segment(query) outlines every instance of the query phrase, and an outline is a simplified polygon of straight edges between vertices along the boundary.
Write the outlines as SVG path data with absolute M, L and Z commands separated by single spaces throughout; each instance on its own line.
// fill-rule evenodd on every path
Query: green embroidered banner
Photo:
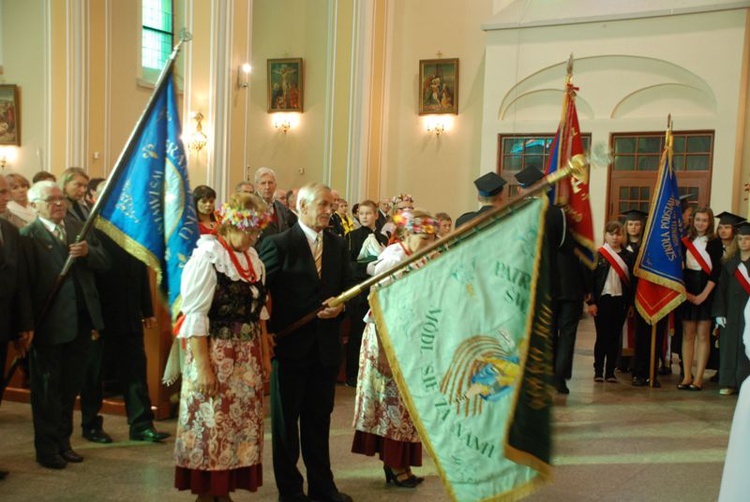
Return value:
M 547 201 L 545 197 L 527 201 L 510 215 L 490 224 L 480 232 L 459 242 L 421 267 L 409 271 L 393 282 L 375 289 L 371 296 L 371 305 L 381 340 L 405 403 L 452 499 L 457 501 L 516 500 L 532 492 L 536 485 L 550 474 L 550 392 L 551 364 L 549 292 L 543 231 Z

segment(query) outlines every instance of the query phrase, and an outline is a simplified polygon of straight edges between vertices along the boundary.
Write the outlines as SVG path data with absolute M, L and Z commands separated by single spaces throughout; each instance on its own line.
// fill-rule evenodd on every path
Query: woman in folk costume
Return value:
M 355 404 L 354 425 L 356 430 L 353 441 L 352 452 L 372 456 L 378 454 L 384 465 L 386 481 L 400 487 L 415 488 L 423 479 L 416 476 L 411 472 L 410 466 L 422 466 L 422 446 L 417 431 L 401 398 L 385 354 L 379 340 L 374 322 L 369 313 L 366 319 L 367 325 L 363 335 Z M 374 269 L 375 275 L 388 271 L 435 240 L 438 223 L 427 212 L 417 211 L 405 211 L 394 216 L 395 234 L 401 241 L 387 247 L 380 255 Z
M 737 226 L 737 242 L 738 252 L 724 262 L 712 309 L 717 323 L 721 327 L 720 346 L 721 351 L 719 377 L 722 395 L 736 394 L 742 382 L 750 375 L 750 362 L 746 354 L 746 340 L 743 345 L 743 333 L 747 328 L 745 312 L 750 296 L 750 230 L 750 223 L 744 222 Z
M 271 220 L 261 199 L 253 194 L 234 194 L 221 211 L 221 223 L 215 235 L 203 235 L 183 271 L 181 292 L 184 318 L 178 336 L 187 342 L 186 347 L 175 450 L 175 486 L 180 490 L 190 490 L 198 495 L 198 501 L 228 501 L 230 492 L 239 489 L 254 491 L 262 484 L 263 404 L 263 381 L 270 371 L 270 355 L 265 323 L 268 316 L 265 307 L 264 267 L 253 246 L 260 232 Z
M 389 243 L 394 243 L 398 241 L 397 237 L 395 234 L 396 225 L 394 221 L 394 217 L 404 211 L 410 211 L 414 209 L 414 198 L 409 194 L 400 194 L 391 198 L 390 205 L 390 212 L 388 221 L 383 226 L 380 232 L 389 239 Z
M 704 373 L 708 360 L 710 348 L 710 333 L 712 325 L 712 304 L 715 288 L 720 278 L 722 250 L 721 240 L 717 238 L 714 232 L 714 213 L 709 207 L 695 209 L 686 237 L 682 238 L 684 263 L 684 278 L 687 298 L 681 307 L 683 328 L 682 358 L 684 369 L 684 378 L 678 386 L 679 390 L 702 390 Z M 693 377 L 692 373 L 694 358 L 697 364 L 697 371 Z
M 614 373 L 619 350 L 620 336 L 627 312 L 632 306 L 635 279 L 632 272 L 636 257 L 630 252 L 622 247 L 623 227 L 618 221 L 610 221 L 605 226 L 605 243 L 598 251 L 598 261 L 596 269 L 590 274 L 589 293 L 587 300 L 589 314 L 594 317 L 596 332 L 596 339 L 594 351 L 594 381 L 618 383 Z

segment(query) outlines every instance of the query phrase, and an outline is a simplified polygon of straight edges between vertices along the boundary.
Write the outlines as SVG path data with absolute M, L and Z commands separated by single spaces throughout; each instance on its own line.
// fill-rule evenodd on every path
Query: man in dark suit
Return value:
M 297 221 L 297 216 L 292 212 L 281 202 L 273 198 L 277 188 L 276 175 L 272 169 L 265 167 L 260 167 L 255 174 L 255 188 L 257 195 L 259 195 L 267 205 L 272 217 L 272 221 L 261 233 L 255 245 L 256 249 L 261 249 L 262 241 L 269 236 L 280 233 L 292 227 Z
M 313 321 L 277 341 L 271 384 L 273 465 L 280 501 L 308 501 L 344 502 L 352 499 L 336 489 L 330 466 L 329 443 L 330 415 L 334 406 L 335 384 L 342 357 L 342 346 L 339 334 L 339 318 L 344 305 L 322 309 Z M 325 231 L 331 215 L 332 194 L 329 188 L 321 184 L 308 184 L 300 189 L 298 201 L 299 221 L 291 229 L 265 239 L 260 255 L 266 267 L 266 283 L 273 301 L 269 332 L 277 333 L 353 285 L 346 244 L 343 239 Z M 308 495 L 303 492 L 303 478 L 296 465 L 300 454 L 300 443 L 302 456 L 307 469 Z
M 545 244 L 548 248 L 551 293 L 552 299 L 552 324 L 551 328 L 554 359 L 553 364 L 553 377 L 556 390 L 561 394 L 570 394 L 566 383 L 572 376 L 572 366 L 578 323 L 583 311 L 583 302 L 586 290 L 586 277 L 585 270 L 575 251 L 576 245 L 575 241 L 567 230 L 565 214 L 562 206 L 550 205 L 545 216 Z M 521 193 L 545 176 L 537 167 L 530 166 L 515 175 L 518 182 Z
M 0 275 L 3 279 L 0 283 L 0 376 L 5 377 L 5 363 L 7 356 L 8 341 L 13 340 L 19 355 L 23 356 L 33 338 L 33 320 L 28 288 L 28 282 L 22 256 L 19 232 L 16 226 L 0 217 Z M 0 174 L 0 215 L 6 210 L 9 194 L 8 186 L 4 177 Z M 0 470 L 0 480 L 7 476 L 7 471 Z
M 158 442 L 168 438 L 171 434 L 156 431 L 147 382 L 147 362 L 144 344 L 144 328 L 156 327 L 147 267 L 103 233 L 97 231 L 97 236 L 112 263 L 109 269 L 96 275 L 102 313 L 105 325 L 100 342 L 101 352 L 96 360 L 89 359 L 87 374 L 88 393 L 86 400 L 82 389 L 81 396 L 82 436 L 91 442 L 109 443 L 113 440 L 103 429 L 103 417 L 99 414 L 103 401 L 101 370 L 103 360 L 109 361 L 116 371 L 115 376 L 122 387 L 131 440 Z M 88 193 L 92 204 L 96 202 L 104 180 L 100 178 L 90 180 Z
M 375 227 L 375 232 L 380 233 L 383 227 L 388 220 L 388 216 L 390 212 L 391 208 L 391 201 L 387 198 L 382 198 L 379 202 Z
M 473 181 L 478 191 L 477 199 L 483 206 L 477 211 L 464 213 L 456 219 L 456 228 L 461 226 L 502 204 L 503 189 L 506 183 L 505 180 L 494 172 L 489 172 Z
M 110 265 L 106 255 L 93 237 L 75 244 L 76 237 L 81 230 L 81 225 L 66 215 L 65 197 L 59 187 L 50 181 L 36 183 L 29 191 L 29 201 L 40 217 L 21 230 L 25 258 L 36 325 L 35 336 L 29 352 L 32 408 L 37 462 L 48 468 L 63 469 L 70 462 L 82 462 L 83 457 L 71 449 L 70 438 L 73 428 L 73 406 L 83 378 L 83 371 L 93 330 L 102 330 L 103 324 L 93 271 L 104 271 Z M 41 322 L 39 318 L 46 299 L 63 267 L 68 255 L 76 259 L 71 271 Z

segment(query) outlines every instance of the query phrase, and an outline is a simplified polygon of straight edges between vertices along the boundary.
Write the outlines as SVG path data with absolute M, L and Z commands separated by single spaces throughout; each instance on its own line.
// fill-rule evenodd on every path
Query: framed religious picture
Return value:
M 459 58 L 447 59 L 419 60 L 419 97 L 419 115 L 438 114 L 458 114 L 459 64 Z
M 0 145 L 11 145 L 20 146 L 20 118 L 19 109 L 18 90 L 16 85 L 0 85 Z
M 285 59 L 267 59 L 267 82 L 268 112 L 303 112 L 303 58 L 287 58 Z

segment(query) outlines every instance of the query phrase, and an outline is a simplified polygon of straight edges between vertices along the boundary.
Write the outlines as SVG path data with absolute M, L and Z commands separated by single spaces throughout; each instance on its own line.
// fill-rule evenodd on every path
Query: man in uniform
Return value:
M 503 187 L 507 184 L 504 179 L 494 172 L 489 172 L 473 181 L 478 191 L 477 199 L 483 206 L 477 211 L 464 213 L 456 219 L 456 228 L 458 228 L 484 213 L 502 204 Z
M 549 269 L 552 273 L 550 284 L 552 297 L 552 324 L 551 329 L 554 359 L 553 366 L 553 374 L 555 389 L 561 394 L 570 394 L 566 381 L 572 377 L 572 366 L 578 323 L 582 313 L 585 290 L 585 278 L 583 265 L 575 253 L 575 242 L 567 230 L 563 207 L 552 205 L 547 210 L 545 221 L 545 239 L 549 252 Z M 545 174 L 531 165 L 515 175 L 522 192 L 543 178 Z

